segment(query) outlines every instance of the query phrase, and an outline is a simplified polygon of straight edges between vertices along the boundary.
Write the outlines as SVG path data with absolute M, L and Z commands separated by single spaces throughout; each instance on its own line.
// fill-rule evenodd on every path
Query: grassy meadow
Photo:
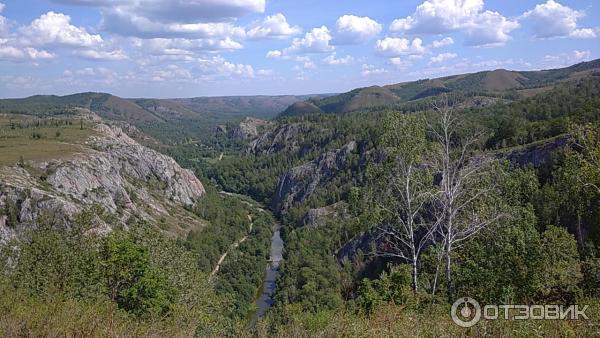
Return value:
M 0 115 L 0 165 L 11 165 L 21 161 L 36 160 L 47 160 L 64 157 L 80 150 L 80 145 L 90 136 L 94 134 L 93 126 L 91 122 L 76 118 L 42 119 L 16 115 Z

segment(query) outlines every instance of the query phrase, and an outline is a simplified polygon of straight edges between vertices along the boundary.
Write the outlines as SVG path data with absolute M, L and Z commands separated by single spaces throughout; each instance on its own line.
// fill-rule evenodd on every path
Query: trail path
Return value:
M 247 216 L 250 222 L 248 234 L 242 237 L 237 241 L 233 243 L 227 251 L 222 254 L 213 270 L 212 271 L 209 276 L 209 278 L 212 278 L 219 270 L 222 264 L 229 253 L 230 252 L 235 249 L 248 238 L 249 234 L 252 232 L 253 226 L 252 216 L 249 213 Z

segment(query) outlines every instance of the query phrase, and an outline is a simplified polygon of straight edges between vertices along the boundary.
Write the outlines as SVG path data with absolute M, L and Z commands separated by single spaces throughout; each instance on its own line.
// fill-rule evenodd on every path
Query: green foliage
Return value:
M 302 308 L 308 311 L 317 311 L 321 309 L 335 309 L 341 305 L 340 284 L 340 276 L 337 263 L 332 255 L 337 244 L 336 239 L 340 237 L 339 228 L 331 224 L 322 228 L 311 229 L 303 228 L 291 230 L 286 227 L 285 237 L 286 253 L 281 269 L 281 276 L 277 283 L 276 294 L 275 298 L 278 304 L 285 304 L 296 303 L 301 304 Z
M 542 259 L 543 254 L 542 245 L 539 234 L 536 229 L 536 219 L 532 209 L 515 206 L 511 208 L 511 216 L 492 226 L 481 235 L 457 252 L 458 256 L 455 263 L 457 294 L 462 295 L 468 295 L 481 302 L 509 304 L 516 302 L 529 302 L 537 297 L 541 289 L 542 277 Z
M 577 284 L 582 280 L 581 266 L 577 244 L 573 236 L 565 230 L 567 229 L 550 226 L 543 234 L 542 239 L 543 265 L 543 276 L 542 274 L 543 287 L 542 291 L 545 298 L 551 300 L 560 300 L 572 303 L 580 291 Z
M 197 266 L 203 271 L 210 272 L 213 268 L 222 254 L 238 239 L 247 234 L 249 226 L 248 214 L 250 214 L 250 208 L 236 198 L 217 193 L 215 190 L 209 188 L 208 192 L 204 195 L 196 205 L 194 212 L 201 217 L 209 221 L 209 225 L 201 230 L 193 231 L 188 234 L 185 242 L 187 247 L 195 252 L 199 253 Z
M 233 318 L 244 318 L 254 310 L 254 303 L 257 294 L 261 289 L 266 265 L 266 261 L 269 257 L 270 251 L 270 242 L 274 220 L 267 214 L 260 213 L 252 215 L 253 229 L 248 235 L 247 239 L 235 250 L 229 254 L 219 271 L 215 287 L 218 294 L 227 295 L 233 299 L 231 314 Z
M 486 142 L 486 147 L 496 149 L 526 144 L 563 134 L 569 131 L 570 122 L 598 121 L 600 102 L 598 98 L 600 94 L 600 79 L 592 78 L 560 85 L 549 91 L 532 97 L 512 102 L 508 104 L 499 104 L 489 107 L 471 109 L 464 118 L 477 120 L 491 130 L 491 135 Z
M 129 325 L 140 325 L 147 320 L 155 324 L 144 324 L 149 328 L 154 327 L 158 330 L 172 324 L 187 335 L 197 332 L 231 334 L 236 328 L 237 322 L 225 317 L 229 310 L 229 305 L 224 298 L 216 294 L 206 275 L 197 269 L 197 254 L 188 250 L 180 241 L 166 237 L 146 224 L 130 224 L 130 231 L 116 230 L 108 236 L 93 235 L 97 212 L 89 210 L 77 216 L 74 225 L 68 229 L 58 229 L 54 227 L 50 216 L 39 217 L 40 228 L 32 232 L 28 241 L 4 247 L 1 253 L 0 295 L 2 304 L 10 304 L 8 308 L 0 307 L 6 318 L 20 318 L 21 314 L 15 311 L 34 305 L 42 311 L 52 305 L 59 311 L 66 311 L 69 306 L 86 312 L 87 317 L 94 312 L 107 326 L 112 317 L 119 321 L 131 318 Z M 56 328 L 61 327 L 59 313 L 36 312 L 32 309 L 28 313 L 45 313 Z M 22 295 L 23 306 L 15 306 L 14 299 L 9 296 L 10 292 Z M 35 325 L 36 318 L 20 319 L 29 325 Z M 42 327 L 36 327 L 37 332 L 45 332 Z M 110 317 L 105 308 L 113 313 Z
M 358 296 L 354 301 L 360 312 L 368 314 L 372 314 L 377 308 L 386 303 L 391 303 L 399 305 L 406 304 L 407 301 L 413 297 L 411 289 L 411 269 L 409 265 L 402 264 L 393 267 L 390 272 L 384 272 L 375 280 L 364 279 L 358 289 Z
M 122 239 L 111 236 L 104 241 L 100 250 L 102 273 L 105 279 L 111 300 L 116 301 L 120 308 L 138 315 L 151 314 L 163 314 L 168 312 L 175 298 L 175 290 L 170 288 L 167 284 L 165 276 L 151 267 L 149 253 L 146 248 L 136 244 L 129 238 Z

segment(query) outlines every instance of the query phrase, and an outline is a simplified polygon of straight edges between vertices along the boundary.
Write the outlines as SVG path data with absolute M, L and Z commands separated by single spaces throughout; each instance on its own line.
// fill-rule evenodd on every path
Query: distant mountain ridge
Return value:
M 502 69 L 450 76 L 433 79 L 426 79 L 383 86 L 373 86 L 355 89 L 345 93 L 318 99 L 312 98 L 303 102 L 295 102 L 283 111 L 279 116 L 290 116 L 314 113 L 344 113 L 354 111 L 379 108 L 414 102 L 444 93 L 460 93 L 483 96 L 491 96 L 495 97 L 504 94 L 514 94 L 524 97 L 529 95 L 527 90 L 538 89 L 536 93 L 550 89 L 555 85 L 562 82 L 593 76 L 600 76 L 600 59 L 579 63 L 568 67 L 537 71 L 513 71 Z
M 137 124 L 141 122 L 157 123 L 175 120 L 189 120 L 213 123 L 227 120 L 240 119 L 249 116 L 260 118 L 271 118 L 275 116 L 291 104 L 314 97 L 320 99 L 328 94 L 307 95 L 255 96 L 232 96 L 165 99 L 137 98 L 123 98 L 106 93 L 87 92 L 63 96 L 49 95 L 39 95 L 18 99 L 0 99 L 0 113 L 20 113 L 30 115 L 50 115 L 61 114 L 73 108 L 85 108 L 93 111 L 103 118 Z

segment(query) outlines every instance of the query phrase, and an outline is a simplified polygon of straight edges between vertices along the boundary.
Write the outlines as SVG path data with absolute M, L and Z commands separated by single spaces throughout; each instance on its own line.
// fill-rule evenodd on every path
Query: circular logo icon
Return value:
M 481 318 L 481 308 L 478 302 L 471 298 L 467 297 L 463 297 L 454 302 L 451 309 L 451 316 L 454 322 L 458 325 L 462 327 L 470 327 L 476 324 Z

